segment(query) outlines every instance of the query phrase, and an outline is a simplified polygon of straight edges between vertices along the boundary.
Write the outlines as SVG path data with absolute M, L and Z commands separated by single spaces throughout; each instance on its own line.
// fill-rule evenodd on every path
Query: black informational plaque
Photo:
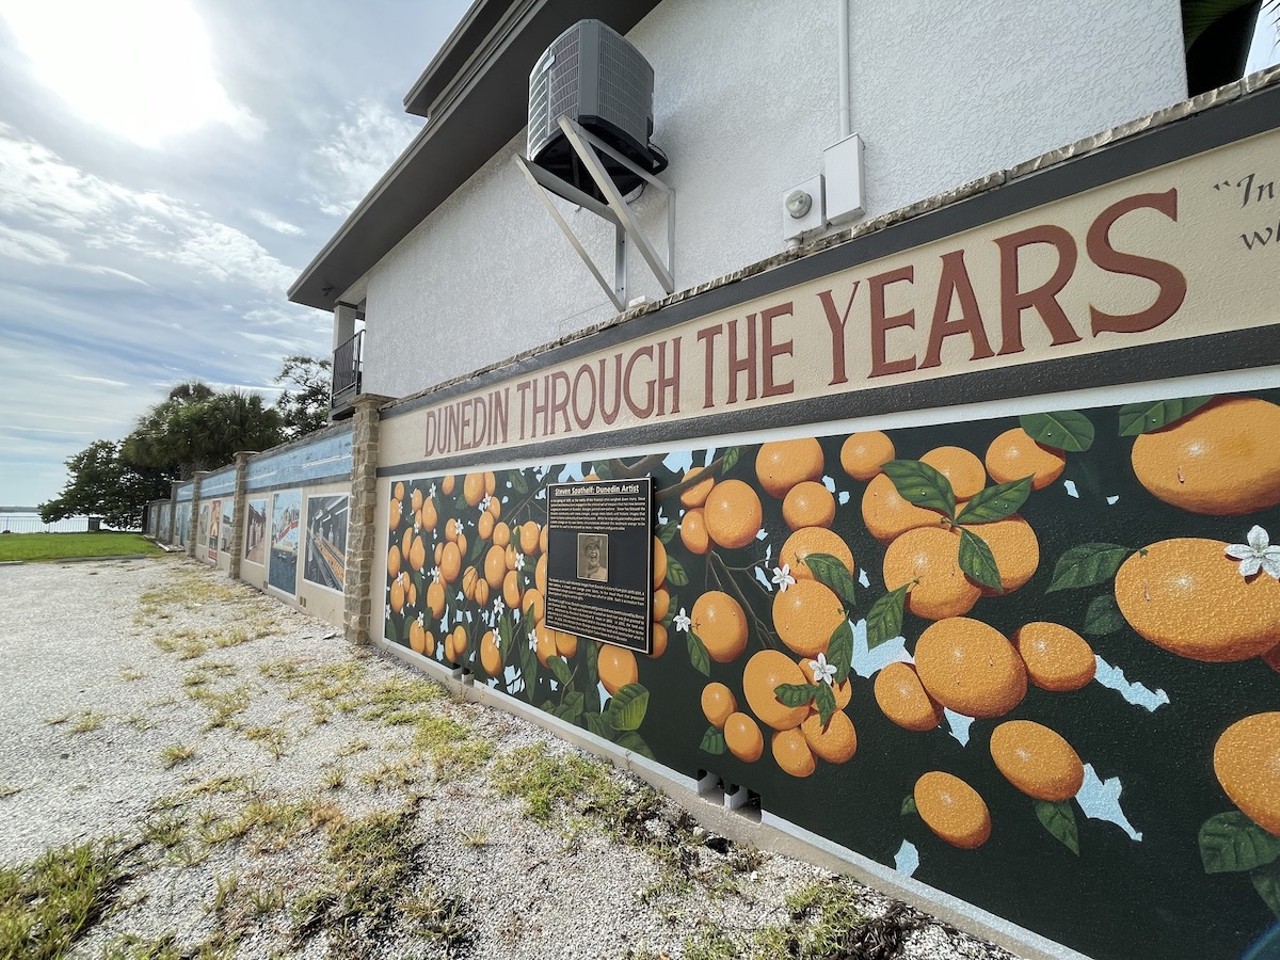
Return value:
M 611 643 L 647 654 L 652 650 L 652 567 L 653 515 L 651 478 L 548 484 L 546 626 L 584 638 Z

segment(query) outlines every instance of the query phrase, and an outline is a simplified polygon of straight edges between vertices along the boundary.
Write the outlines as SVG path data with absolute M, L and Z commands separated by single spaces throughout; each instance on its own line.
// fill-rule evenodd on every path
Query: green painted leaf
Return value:
M 560 683 L 564 685 L 568 685 L 571 678 L 571 671 L 565 659 L 561 656 L 552 656 L 547 658 L 547 663 L 556 679 Z
M 587 666 L 587 673 L 591 688 L 596 687 L 599 681 L 598 672 L 598 659 L 599 649 L 597 645 L 594 641 L 586 640 L 579 644 L 580 649 L 584 650 L 585 661 Z
M 1272 865 L 1256 870 L 1250 876 L 1255 889 L 1261 898 L 1277 917 L 1280 917 L 1280 866 L 1273 864 Z
M 667 562 L 666 581 L 673 586 L 680 587 L 687 585 L 689 581 L 687 574 L 682 564 L 675 558 L 668 555 Z
M 513 622 L 509 611 L 504 611 L 498 622 L 497 641 L 499 651 L 504 660 L 508 658 L 512 649 L 513 637 Z
M 703 736 L 700 746 L 701 750 L 714 755 L 722 755 L 726 749 L 726 744 L 723 731 L 715 726 L 710 726 Z
M 837 708 L 834 692 L 830 685 L 824 682 L 818 684 L 817 694 L 815 698 L 815 703 L 819 712 L 822 726 L 826 727 Z
M 900 812 L 900 816 L 916 815 L 918 812 L 916 803 L 913 796 L 909 795 L 903 801 Z
M 830 588 L 848 609 L 855 605 L 854 587 L 852 576 L 841 560 L 830 554 L 814 553 L 805 557 L 803 562 L 813 574 L 816 580 Z
M 584 708 L 589 714 L 600 715 L 602 704 L 601 706 L 600 690 L 598 684 L 594 683 L 587 687 L 585 695 Z M 584 643 L 591 643 L 591 641 L 587 641 Z
M 644 719 L 650 696 L 646 688 L 638 683 L 632 683 L 623 687 L 613 696 L 605 713 L 606 722 L 615 730 L 624 731 L 633 731 L 639 728 Z
M 874 649 L 880 645 L 901 635 L 906 596 L 910 584 L 908 583 L 878 599 L 871 608 L 867 617 L 867 640 L 868 650 Z
M 615 743 L 624 749 L 638 754 L 650 760 L 656 760 L 656 758 L 644 739 L 634 732 L 629 731 L 623 733 L 615 739 Z
M 1210 817 L 1201 827 L 1199 833 L 1199 847 L 1206 874 L 1248 871 L 1275 862 L 1280 855 L 1280 839 L 1263 830 L 1237 810 Z
M 1025 502 L 1031 491 L 1032 478 L 1029 476 L 1022 479 L 986 488 L 970 499 L 957 518 L 957 523 L 968 524 L 984 524 L 1004 519 L 1017 512 Z
M 826 684 L 781 684 L 775 688 L 774 692 L 777 699 L 788 707 L 798 707 L 813 701 L 819 691 L 819 687 Z
M 585 714 L 586 729 L 595 735 L 604 738 L 609 738 L 611 732 L 601 715 L 590 713 Z
M 1034 440 L 1041 444 L 1070 452 L 1085 452 L 1092 446 L 1095 436 L 1095 427 L 1088 417 L 1078 412 L 1068 410 L 1059 412 L 1024 415 L 1019 418 L 1022 429 Z
M 848 620 L 843 620 L 833 631 L 826 654 L 828 663 L 836 667 L 835 683 L 842 683 L 847 679 L 852 667 L 854 637 L 852 628 Z
M 1056 564 L 1052 580 L 1046 592 L 1094 586 L 1112 578 L 1123 562 L 1134 551 L 1124 546 L 1107 543 L 1086 543 L 1071 548 L 1064 552 Z
M 969 578 L 982 585 L 997 591 L 1004 591 L 999 571 L 993 553 L 985 541 L 967 529 L 960 528 L 959 561 L 960 568 Z
M 607 480 L 612 479 L 612 473 L 606 461 L 600 461 L 593 464 L 593 471 L 601 480 Z
M 1083 632 L 1092 636 L 1103 636 L 1113 633 L 1125 626 L 1126 622 L 1112 594 L 1108 592 L 1095 598 L 1090 603 L 1086 611 Z
M 882 470 L 892 481 L 898 493 L 904 499 L 918 506 L 939 511 L 949 518 L 954 516 L 956 503 L 954 492 L 947 478 L 928 464 L 914 460 L 891 460 L 883 465 Z
M 678 595 L 671 594 L 667 612 L 661 622 L 669 632 L 678 608 Z
M 1035 814 L 1048 832 L 1078 856 L 1079 850 L 1078 828 L 1074 810 L 1069 801 L 1056 803 L 1045 801 L 1035 801 Z
M 1213 399 L 1211 395 L 1123 405 L 1119 412 L 1119 432 L 1121 436 L 1135 436 L 1160 429 L 1174 423 L 1203 406 Z
M 721 455 L 722 462 L 721 471 L 721 475 L 727 475 L 737 463 L 741 455 L 741 448 L 737 446 L 726 448 Z
M 529 484 L 522 470 L 512 471 L 509 475 L 512 487 L 519 495 L 526 495 L 529 491 Z
M 660 526 L 658 532 L 658 539 L 665 545 L 669 545 L 672 541 L 677 533 L 678 525 L 673 522 L 667 522 Z
M 474 564 L 489 545 L 489 544 L 478 536 L 476 536 L 468 555 L 468 563 Z
M 694 631 L 691 629 L 687 631 L 687 643 L 690 660 L 693 667 L 705 676 L 710 677 L 710 660 L 709 655 L 704 644 Z

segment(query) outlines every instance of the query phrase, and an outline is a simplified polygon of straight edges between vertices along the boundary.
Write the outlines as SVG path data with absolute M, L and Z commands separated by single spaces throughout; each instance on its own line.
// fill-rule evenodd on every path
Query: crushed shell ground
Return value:
M 864 887 L 793 859 L 755 851 L 706 832 L 675 806 L 626 774 L 590 760 L 606 787 L 638 811 L 628 834 L 590 806 L 557 804 L 544 822 L 530 815 L 526 797 L 499 789 L 504 756 L 546 756 L 552 763 L 585 757 L 546 731 L 498 710 L 441 696 L 405 707 L 413 717 L 455 722 L 447 749 L 424 748 L 419 728 L 390 707 L 377 715 L 367 705 L 431 684 L 402 663 L 347 645 L 334 629 L 184 557 L 0 567 L 0 867 L 20 867 L 53 848 L 112 837 L 125 850 L 129 878 L 71 952 L 72 957 L 293 957 L 656 958 L 760 956 L 760 931 L 797 928 L 785 902 L 800 890 L 839 890 L 864 919 L 848 928 L 838 958 L 1007 958 L 1011 955 Z M 352 885 L 332 857 L 332 837 L 341 824 L 367 823 L 380 810 L 403 818 L 400 867 L 374 875 L 375 898 L 350 915 L 324 908 L 323 894 Z

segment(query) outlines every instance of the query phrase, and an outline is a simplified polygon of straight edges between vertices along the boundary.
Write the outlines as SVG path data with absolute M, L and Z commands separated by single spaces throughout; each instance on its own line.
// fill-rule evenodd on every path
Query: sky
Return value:
M 0 448 L 0 505 L 34 505 L 57 496 L 67 478 L 65 460 L 97 439 L 119 440 L 176 383 L 198 378 L 217 387 L 257 390 L 274 402 L 273 380 L 287 354 L 331 355 L 331 315 L 287 303 L 286 290 L 423 124 L 403 111 L 402 98 L 463 15 L 465 0 L 0 0 Z M 1253 71 L 1280 59 L 1274 18 L 1264 13 L 1248 66 Z
M 271 402 L 277 395 L 271 383 L 287 354 L 331 355 L 332 315 L 287 303 L 286 290 L 424 123 L 402 111 L 404 96 L 466 10 L 467 0 L 0 0 L 0 463 L 0 505 L 34 505 L 57 496 L 67 478 L 65 460 L 97 439 L 119 439 L 176 383 L 198 378 L 219 388 L 258 389 Z

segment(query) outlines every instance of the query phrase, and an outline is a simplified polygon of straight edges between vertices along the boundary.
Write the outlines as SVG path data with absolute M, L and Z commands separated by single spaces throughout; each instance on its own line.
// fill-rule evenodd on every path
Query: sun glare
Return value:
M 204 26 L 189 0 L 0 0 L 0 13 L 32 66 L 38 79 L 66 101 L 78 116 L 148 148 L 212 122 L 227 123 L 243 133 L 253 133 L 254 119 L 233 104 L 214 73 L 209 42 Z

